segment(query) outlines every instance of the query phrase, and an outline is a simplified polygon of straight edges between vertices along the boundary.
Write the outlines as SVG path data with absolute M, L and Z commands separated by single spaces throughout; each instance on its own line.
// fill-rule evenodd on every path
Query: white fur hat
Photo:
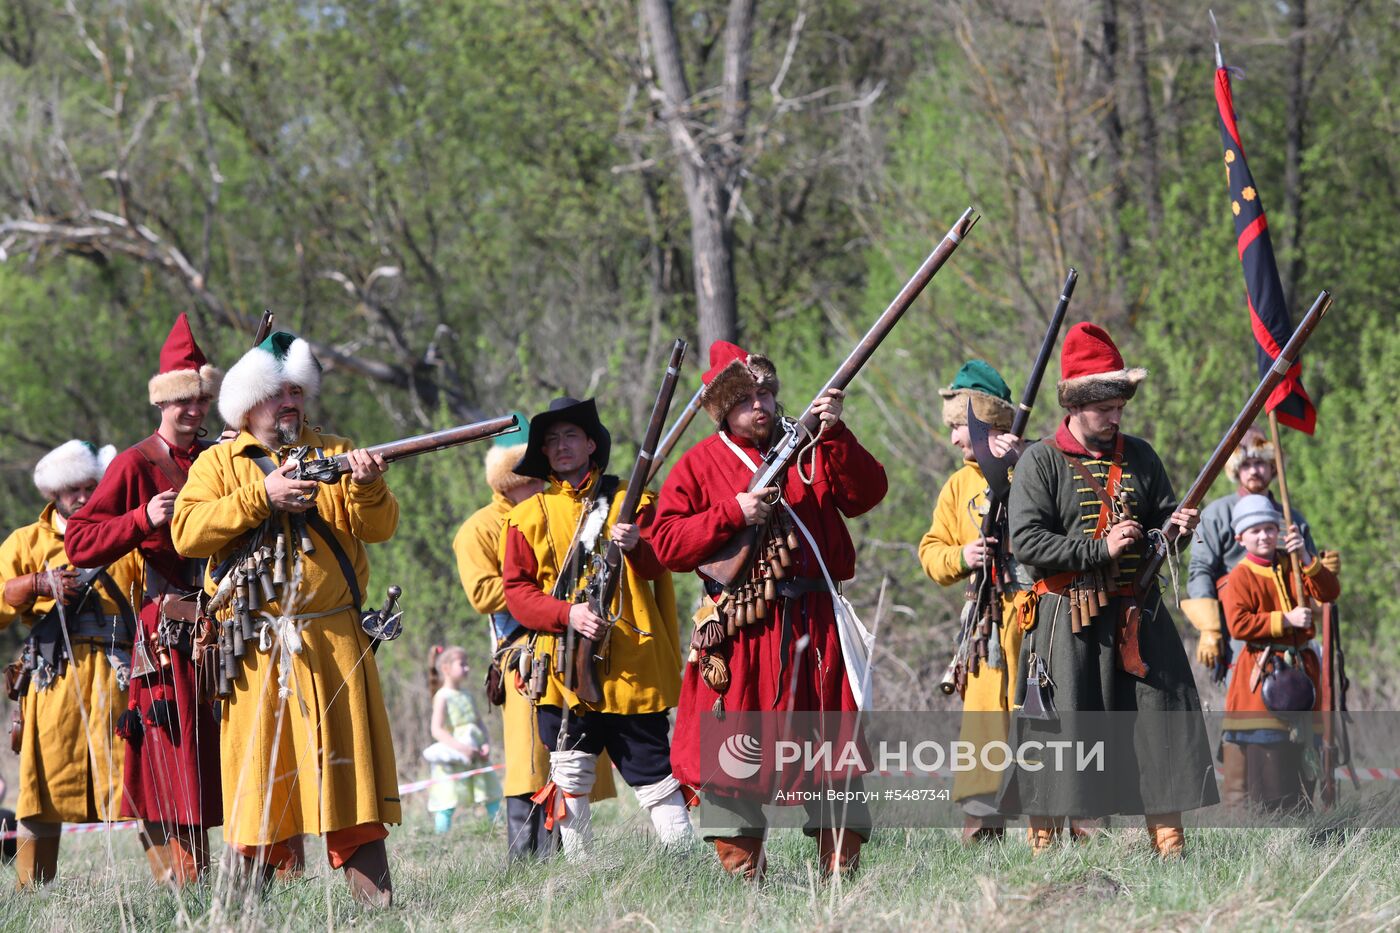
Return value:
M 251 409 L 280 392 L 285 383 L 299 385 L 307 398 L 314 398 L 319 392 L 321 368 L 306 341 L 289 333 L 278 331 L 244 354 L 225 374 L 219 394 L 219 411 L 226 425 L 242 430 L 247 414 Z
M 45 499 L 54 500 L 61 491 L 100 481 L 107 467 L 118 453 L 113 445 L 108 445 L 98 448 L 90 442 L 75 439 L 66 442 L 53 450 L 40 459 L 34 468 L 34 483 Z

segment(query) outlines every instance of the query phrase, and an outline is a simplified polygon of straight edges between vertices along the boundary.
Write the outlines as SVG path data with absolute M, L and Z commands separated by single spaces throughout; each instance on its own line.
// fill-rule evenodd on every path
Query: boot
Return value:
M 508 862 L 532 858 L 545 858 L 554 853 L 554 835 L 544 828 L 544 814 L 542 809 L 533 803 L 528 794 L 506 797 L 506 814 L 508 850 Z
M 1174 859 L 1183 857 L 1185 837 L 1180 813 L 1150 815 L 1146 817 L 1148 835 L 1154 852 L 1163 859 Z
M 1244 748 L 1234 742 L 1222 742 L 1220 751 L 1222 764 L 1221 801 L 1226 807 L 1233 808 L 1243 807 L 1247 801 L 1247 754 Z
M 173 875 L 169 846 L 169 837 L 165 826 L 159 822 L 143 821 L 141 827 L 140 838 L 153 879 L 158 886 L 164 886 L 171 882 Z
M 1056 818 L 1031 816 L 1029 820 L 1027 836 L 1033 856 L 1039 856 L 1049 851 L 1055 844 L 1062 831 L 1062 821 Z
M 276 871 L 276 865 L 267 861 L 265 857 L 257 858 L 242 853 L 234 845 L 227 845 L 225 856 L 225 870 L 232 888 L 240 897 L 255 893 L 260 897 L 270 887 Z
M 277 863 L 275 876 L 277 880 L 286 882 L 300 879 L 304 874 L 306 861 L 305 856 L 305 836 L 299 834 L 290 837 L 282 843 L 288 849 L 288 854 Z
M 998 841 L 1005 837 L 1005 828 L 1004 819 L 997 817 L 983 817 L 965 816 L 961 837 L 962 844 L 967 846 L 979 843 Z
M 1106 835 L 1111 823 L 1109 816 L 1098 818 L 1082 818 L 1070 820 L 1070 835 L 1074 841 L 1080 843 L 1087 842 L 1096 836 Z
M 766 859 L 763 852 L 763 840 L 756 837 L 739 836 L 715 839 L 716 854 L 723 869 L 728 873 L 746 880 L 762 881 L 766 870 Z
M 821 829 L 818 834 L 818 850 L 820 866 L 823 877 L 829 877 L 834 874 L 847 875 L 853 874 L 859 869 L 859 854 L 864 840 L 852 830 L 841 830 Z
M 41 837 L 24 836 L 19 838 L 14 864 L 16 871 L 16 891 L 36 888 L 49 882 L 55 878 L 60 838 L 56 835 Z
M 360 845 L 345 863 L 343 868 L 346 881 L 355 900 L 367 906 L 382 908 L 392 906 L 392 886 L 385 842 L 381 839 Z
M 173 876 L 169 843 L 156 843 L 143 839 L 145 854 L 153 879 L 157 885 L 165 885 L 171 883 Z
M 207 871 L 209 863 L 208 834 L 202 827 L 183 826 L 177 828 L 173 835 L 169 837 L 166 848 L 171 872 L 171 881 L 175 886 L 180 887 L 196 882 L 202 878 Z

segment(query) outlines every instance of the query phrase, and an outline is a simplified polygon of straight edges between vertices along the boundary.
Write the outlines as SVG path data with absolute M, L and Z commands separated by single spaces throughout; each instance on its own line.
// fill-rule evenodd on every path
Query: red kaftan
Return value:
M 160 823 L 210 827 L 222 824 L 222 801 L 219 756 L 219 721 L 213 704 L 197 704 L 193 660 L 172 649 L 169 668 L 131 681 L 129 697 L 144 718 L 157 693 L 176 702 L 179 721 L 178 735 L 172 736 L 165 727 L 146 725 L 141 742 L 128 744 L 125 760 L 125 790 L 122 815 Z M 116 456 L 87 504 L 69 519 L 65 538 L 68 554 L 76 567 L 100 566 L 137 547 L 145 563 L 146 589 L 162 592 L 173 582 L 177 593 L 192 590 L 190 562 L 179 556 L 172 543 L 169 524 L 153 529 L 146 514 L 146 504 L 160 492 L 173 488 L 160 469 L 133 446 Z M 138 594 L 142 635 L 149 644 L 158 624 L 157 607 L 152 595 Z M 208 445 L 201 442 L 189 451 L 166 445 L 178 471 L 187 473 L 195 458 Z
M 817 592 L 779 602 L 783 613 L 740 629 L 722 650 L 728 653 L 730 684 L 722 699 L 725 711 L 785 711 L 791 682 L 795 683 L 793 710 L 854 711 L 857 705 L 847 680 L 830 593 Z M 692 571 L 745 525 L 735 495 L 746 489 L 753 474 L 716 433 L 686 452 L 672 469 L 660 493 L 650 536 L 656 555 L 672 572 Z M 842 516 L 855 517 L 875 507 L 886 495 L 887 481 L 883 467 L 840 421 L 825 432 L 815 450 L 813 482 L 805 485 L 796 468 L 789 468 L 784 483 L 784 497 L 814 537 L 833 581 L 849 580 L 855 572 L 855 549 Z M 685 784 L 702 788 L 700 726 L 720 696 L 702 681 L 697 663 L 686 665 L 672 743 L 673 774 Z M 801 533 L 795 568 L 798 577 L 821 578 L 821 569 Z M 805 633 L 812 639 L 794 675 L 794 644 Z M 757 464 L 760 454 L 747 442 L 730 437 Z

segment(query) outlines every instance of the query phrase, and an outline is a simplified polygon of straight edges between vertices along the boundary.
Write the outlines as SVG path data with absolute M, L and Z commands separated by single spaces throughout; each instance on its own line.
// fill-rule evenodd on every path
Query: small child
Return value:
M 1313 610 L 1299 603 L 1279 547 L 1280 519 L 1271 500 L 1263 495 L 1246 495 L 1237 502 L 1232 512 L 1232 529 L 1247 554 L 1228 575 L 1220 593 L 1230 636 L 1246 643 L 1235 664 L 1227 695 L 1223 739 L 1241 745 L 1246 757 L 1245 783 L 1250 801 L 1269 809 L 1288 811 L 1301 806 L 1318 773 L 1311 715 L 1291 716 L 1292 725 L 1265 707 L 1262 691 L 1263 675 L 1271 671 L 1279 660 L 1305 672 L 1314 689 L 1313 711 L 1320 709 L 1320 665 L 1316 651 L 1308 644 L 1314 636 Z M 1296 524 L 1284 536 L 1284 548 L 1302 562 L 1304 593 L 1322 602 L 1334 602 L 1341 591 L 1336 575 L 1308 550 Z
M 430 778 L 440 778 L 459 771 L 488 766 L 490 751 L 487 733 L 470 694 L 460 688 L 469 673 L 465 648 L 457 646 L 444 647 L 439 645 L 431 648 L 429 662 L 429 687 L 434 691 L 430 730 L 435 742 L 424 750 L 423 758 L 432 764 Z M 489 820 L 494 822 L 503 796 L 500 781 L 494 771 L 454 781 L 444 781 L 430 785 L 428 795 L 428 809 L 433 815 L 435 832 L 444 834 L 450 827 L 453 814 L 459 805 L 483 804 Z

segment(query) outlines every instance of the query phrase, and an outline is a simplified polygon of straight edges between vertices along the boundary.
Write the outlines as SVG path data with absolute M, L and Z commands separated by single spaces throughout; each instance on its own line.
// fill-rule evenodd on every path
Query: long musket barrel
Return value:
M 389 463 L 509 433 L 519 428 L 520 419 L 513 414 L 376 445 L 366 448 L 371 453 L 379 454 Z M 351 472 L 347 453 L 331 457 L 303 461 L 298 478 L 315 480 L 326 483 L 334 482 L 341 476 Z
M 658 442 L 669 410 L 687 346 L 684 340 L 676 339 L 651 414 L 644 438 L 631 472 L 616 523 L 630 524 L 635 521 L 642 494 L 654 460 Z M 602 697 L 601 686 L 594 661 L 600 644 L 607 636 L 596 640 L 582 638 L 570 627 L 566 637 L 569 660 L 565 672 L 565 685 L 586 703 L 598 703 Z M 609 541 L 603 560 L 603 579 L 593 599 L 593 609 L 599 615 L 607 619 L 619 586 L 624 556 L 619 545 Z
M 814 435 L 820 426 L 819 416 L 812 414 L 812 408 L 830 389 L 845 389 L 863 367 L 979 219 L 972 207 L 968 207 L 910 279 L 876 320 L 861 340 L 816 395 L 799 420 L 809 433 Z M 752 490 L 767 483 L 749 486 Z M 760 470 L 756 480 L 767 471 Z
M 749 491 L 773 486 L 783 476 L 810 438 L 818 433 L 821 419 L 811 411 L 813 407 L 830 389 L 844 389 L 854 378 L 923 290 L 980 218 L 968 207 L 818 393 L 798 421 L 800 425 L 772 446 L 747 486 Z M 757 530 L 751 525 L 736 534 L 698 568 L 705 576 L 726 588 L 743 578 L 751 566 L 757 543 Z
M 660 434 L 670 407 L 687 345 L 683 339 L 676 339 L 655 401 L 646 433 L 628 481 L 628 486 L 619 511 L 618 523 L 633 523 L 655 458 Z M 605 588 L 601 594 L 601 606 L 610 606 L 616 593 L 623 556 L 620 547 L 610 542 L 606 555 L 608 574 Z
M 646 479 L 648 484 L 653 480 L 669 457 L 670 454 L 700 409 L 700 401 L 704 388 L 703 384 L 695 392 L 685 408 L 666 432 L 659 443 L 655 456 L 650 465 Z
M 1010 434 L 1023 439 L 1029 419 L 1044 373 L 1053 354 L 1056 338 L 1063 323 L 1077 280 L 1077 270 L 1071 267 L 1062 288 L 1060 296 L 1023 392 L 1022 399 L 1014 416 Z
M 1258 385 L 1179 504 L 1178 508 L 1197 508 L 1247 430 L 1255 421 L 1273 391 L 1284 378 L 1313 332 L 1332 305 L 1332 295 L 1324 289 L 1293 333 L 1288 342 Z M 1135 589 L 1143 594 L 1156 577 L 1171 547 L 1180 536 L 1180 528 L 1168 520 L 1160 530 L 1160 535 L 1150 539 L 1147 550 L 1135 581 Z

